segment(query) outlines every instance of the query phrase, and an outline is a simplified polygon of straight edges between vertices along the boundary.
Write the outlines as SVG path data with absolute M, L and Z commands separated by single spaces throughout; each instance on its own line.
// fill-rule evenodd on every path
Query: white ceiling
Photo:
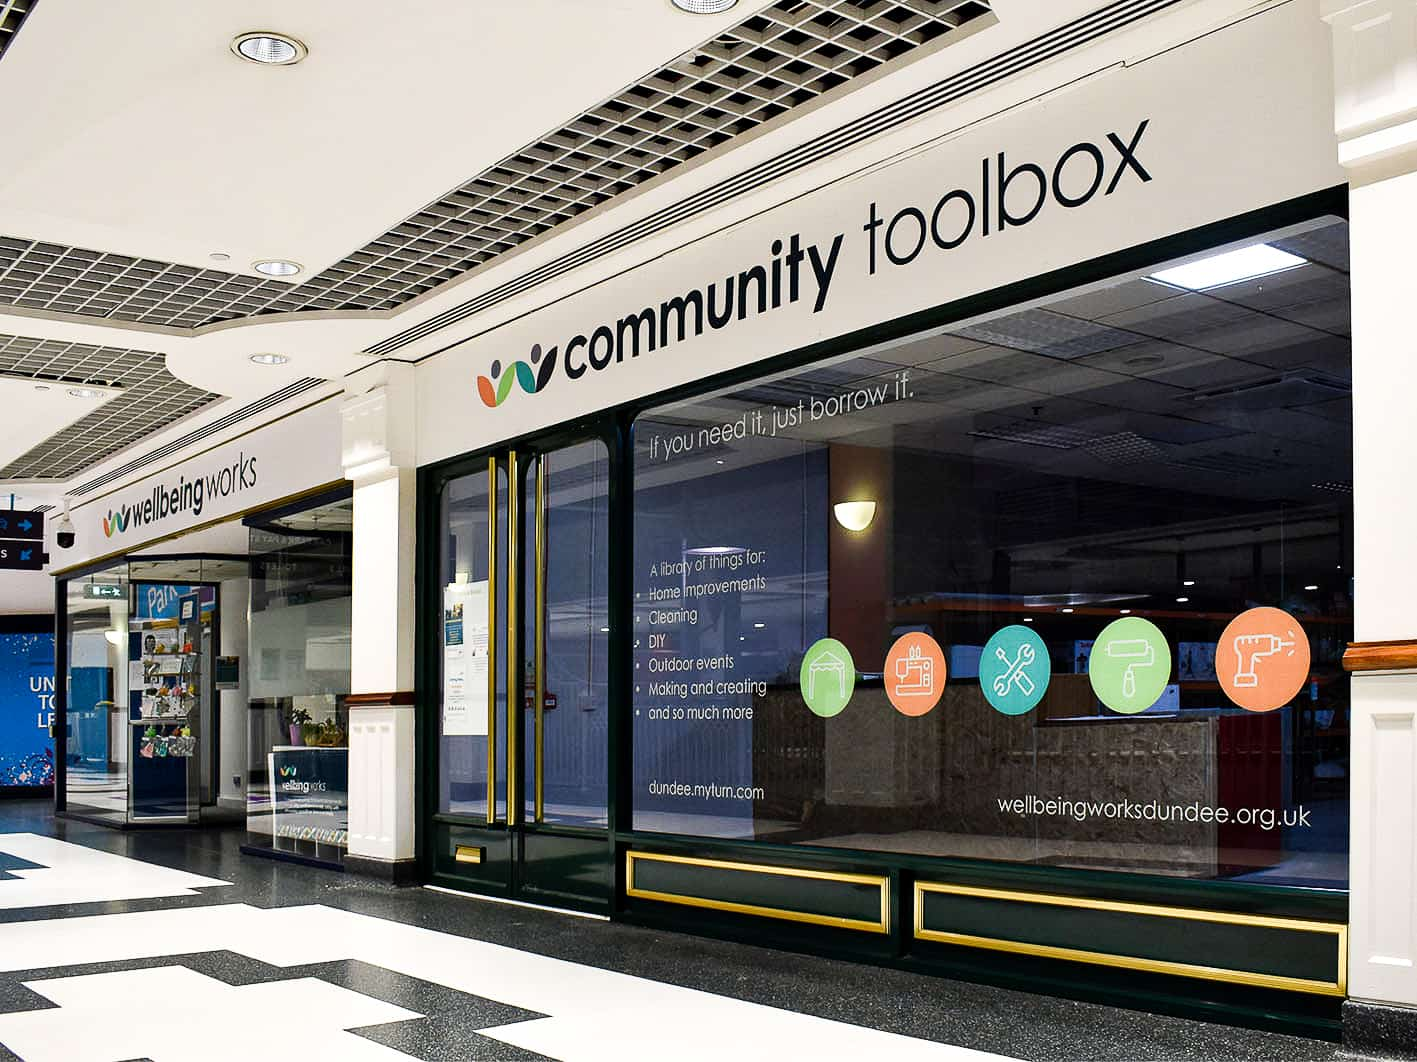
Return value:
M 27 102 L 5 111 L 5 167 L 0 172 L 0 232 L 248 274 L 258 257 L 290 257 L 315 274 L 420 207 L 627 83 L 767 5 L 747 0 L 719 16 L 688 16 L 661 0 L 518 0 L 514 3 L 345 0 L 68 0 L 37 5 L 0 66 L 0 98 Z M 262 67 L 239 60 L 228 50 L 233 36 L 259 28 L 289 33 L 309 45 L 309 58 L 292 67 Z M 214 252 L 230 254 L 230 262 L 213 263 Z M 55 76 L 58 65 L 83 76 Z M 545 72 L 528 85 L 527 70 Z
M 0 375 L 0 468 L 5 466 L 45 439 L 63 430 L 123 393 L 119 389 L 87 386 L 81 389 L 91 397 L 80 396 L 73 385 L 18 376 Z

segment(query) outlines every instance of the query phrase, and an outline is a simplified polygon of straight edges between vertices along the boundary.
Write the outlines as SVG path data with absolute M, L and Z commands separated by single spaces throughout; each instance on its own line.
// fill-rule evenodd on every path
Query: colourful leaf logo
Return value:
M 559 351 L 555 346 L 544 354 L 539 343 L 531 348 L 529 361 L 512 361 L 504 374 L 500 361 L 493 361 L 490 376 L 477 375 L 477 388 L 480 399 L 489 408 L 496 408 L 505 402 L 511 393 L 514 381 L 529 395 L 534 395 L 545 389 L 554 374 Z
M 128 520 L 121 509 L 117 514 L 110 510 L 102 521 L 103 530 L 106 537 L 125 531 L 128 524 Z

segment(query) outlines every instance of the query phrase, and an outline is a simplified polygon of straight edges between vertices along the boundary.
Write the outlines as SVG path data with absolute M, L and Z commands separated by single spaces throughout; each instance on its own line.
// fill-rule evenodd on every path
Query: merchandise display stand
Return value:
M 195 592 L 180 599 L 177 619 L 135 620 L 130 623 L 129 822 L 196 822 L 198 815 L 198 759 L 202 655 L 200 651 L 200 600 Z

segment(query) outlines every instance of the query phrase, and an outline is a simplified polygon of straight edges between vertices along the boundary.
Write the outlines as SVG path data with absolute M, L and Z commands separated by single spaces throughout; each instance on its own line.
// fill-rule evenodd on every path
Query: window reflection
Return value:
M 1280 884 L 1346 885 L 1349 685 L 1339 660 L 1351 633 L 1351 371 L 1346 223 L 1324 219 L 1258 240 L 1301 260 L 1280 271 L 1193 291 L 1138 274 L 1006 314 L 875 347 L 848 358 L 646 414 L 635 429 L 635 827 L 640 829 Z M 854 681 L 848 694 L 833 683 L 844 652 Z

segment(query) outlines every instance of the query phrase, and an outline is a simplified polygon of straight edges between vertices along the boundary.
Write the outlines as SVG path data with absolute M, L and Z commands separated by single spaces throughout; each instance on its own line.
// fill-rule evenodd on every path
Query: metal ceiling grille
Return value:
M 469 181 L 315 277 L 296 284 L 16 238 L 0 238 L 0 303 L 149 324 L 190 327 L 273 312 L 393 308 L 664 172 L 876 68 L 993 14 L 988 0 L 779 0 L 712 40 L 682 56 Z
M 63 431 L 42 442 L 0 470 L 0 479 L 65 478 L 164 427 L 215 400 L 220 397 L 182 382 L 166 371 L 164 355 L 155 352 L 0 335 L 0 372 L 65 383 L 122 386 L 125 392 Z
M 27 15 L 34 9 L 39 0 L 0 0 L 0 57 L 2 57 L 14 40 Z

